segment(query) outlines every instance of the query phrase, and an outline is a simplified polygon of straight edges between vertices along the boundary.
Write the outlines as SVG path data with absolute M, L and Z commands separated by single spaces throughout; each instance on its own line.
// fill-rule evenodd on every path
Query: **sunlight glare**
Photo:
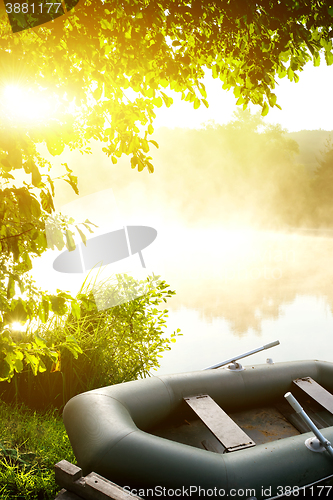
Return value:
M 51 111 L 51 104 L 47 99 L 33 92 L 29 89 L 25 89 L 16 85 L 9 85 L 4 88 L 3 93 L 4 100 L 3 101 L 3 110 L 7 118 L 17 121 L 38 121 L 45 120 L 49 115 Z
M 22 332 L 26 330 L 26 326 L 18 321 L 15 321 L 11 323 L 10 328 L 13 331 Z

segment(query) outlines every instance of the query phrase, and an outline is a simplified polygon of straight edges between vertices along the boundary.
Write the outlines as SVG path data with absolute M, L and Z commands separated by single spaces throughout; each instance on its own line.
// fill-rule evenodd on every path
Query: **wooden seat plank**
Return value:
M 183 398 L 189 406 L 190 406 L 203 422 L 229 452 L 255 446 L 255 442 L 233 421 L 209 395 L 202 395 L 198 396 Z
M 82 500 L 82 497 L 80 497 L 77 495 L 64 489 L 62 489 L 58 494 L 55 499 L 56 500 Z
M 82 469 L 65 460 L 63 460 L 54 465 L 55 473 L 55 478 L 58 485 L 64 487 L 55 500 L 74 500 L 78 499 L 87 500 L 128 500 L 129 496 L 134 500 L 144 500 L 140 497 L 134 495 L 116 484 L 94 472 L 89 473 L 86 477 L 82 475 Z
M 333 414 L 333 395 L 325 389 L 323 387 L 310 377 L 303 377 L 305 378 L 300 378 L 293 381 L 295 385 L 301 389 L 331 413 Z

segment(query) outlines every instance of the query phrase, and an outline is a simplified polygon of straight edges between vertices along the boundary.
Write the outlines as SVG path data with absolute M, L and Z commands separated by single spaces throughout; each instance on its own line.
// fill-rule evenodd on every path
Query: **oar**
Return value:
M 313 432 L 317 439 L 313 438 L 305 441 L 306 446 L 313 451 L 323 451 L 324 447 L 333 458 L 333 449 L 330 442 L 323 436 L 315 425 L 292 394 L 289 392 L 284 395 L 284 396 L 289 403 Z
M 253 350 L 237 356 L 212 366 L 206 368 L 203 370 L 215 369 L 220 367 L 231 363 L 242 358 L 246 357 L 266 349 L 276 346 L 280 344 L 279 340 L 272 342 L 261 347 L 257 348 Z

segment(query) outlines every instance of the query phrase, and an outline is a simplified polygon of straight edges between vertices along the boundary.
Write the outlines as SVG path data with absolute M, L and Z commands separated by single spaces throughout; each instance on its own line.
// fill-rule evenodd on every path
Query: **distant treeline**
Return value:
M 201 129 L 159 129 L 151 136 L 161 145 L 157 151 L 152 145 L 152 153 L 155 170 L 154 174 L 130 170 L 128 158 L 124 157 L 115 165 L 93 144 L 93 155 L 86 157 L 77 157 L 71 165 L 79 179 L 80 194 L 84 195 L 108 187 L 112 187 L 118 201 L 122 201 L 132 211 L 144 205 L 148 210 L 178 219 L 185 224 L 225 223 L 236 224 L 250 223 L 259 226 L 275 228 L 288 226 L 311 227 L 333 226 L 333 149 L 329 132 L 320 130 L 289 133 L 278 125 L 267 125 L 259 114 L 252 115 L 249 111 L 237 111 L 233 120 L 226 125 L 219 125 L 213 122 L 207 124 Z M 61 204 L 66 201 L 63 194 Z

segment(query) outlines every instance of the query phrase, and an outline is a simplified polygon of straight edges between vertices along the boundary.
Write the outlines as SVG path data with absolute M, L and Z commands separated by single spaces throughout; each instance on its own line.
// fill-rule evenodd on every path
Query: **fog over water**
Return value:
M 96 143 L 92 145 L 93 154 L 88 156 L 67 152 L 58 159 L 59 167 L 65 160 L 79 178 L 80 198 L 71 193 L 70 188 L 58 183 L 57 208 L 76 199 L 76 221 L 82 215 L 98 213 L 106 225 L 118 212 L 123 224 L 152 225 L 158 232 L 158 238 L 143 253 L 148 269 L 150 262 L 177 293 L 166 306 L 169 310 L 168 332 L 181 328 L 183 335 L 163 357 L 158 373 L 164 373 L 200 369 L 277 339 L 282 345 L 249 358 L 243 363 L 264 362 L 268 356 L 277 361 L 297 359 L 324 359 L 333 361 L 333 239 L 330 222 L 333 208 L 328 201 L 322 202 L 318 195 L 320 182 L 325 182 L 326 169 L 319 180 L 314 162 L 329 134 L 324 131 L 315 141 L 311 154 L 305 154 L 292 137 L 276 129 L 260 129 L 260 120 L 255 125 L 255 118 L 248 115 L 228 127 L 211 126 L 201 131 L 161 130 L 152 136 L 161 144 L 154 157 L 155 173 L 132 171 L 127 157 L 114 166 Z M 35 262 L 34 275 L 43 288 L 63 288 L 76 292 L 83 277 L 59 276 L 58 282 L 51 272 L 53 256 L 46 256 Z M 111 187 L 117 207 L 99 205 L 102 195 L 88 199 L 88 195 L 101 193 Z M 140 261 L 137 255 L 130 257 L 136 268 Z

